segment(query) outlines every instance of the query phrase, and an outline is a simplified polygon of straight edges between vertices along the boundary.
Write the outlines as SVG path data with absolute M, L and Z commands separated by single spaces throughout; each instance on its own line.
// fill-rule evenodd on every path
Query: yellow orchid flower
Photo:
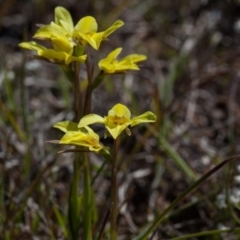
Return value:
M 56 36 L 59 34 L 64 34 L 69 40 L 71 42 L 75 45 L 79 44 L 82 45 L 90 44 L 94 49 L 98 50 L 102 40 L 106 40 L 109 35 L 113 32 L 119 28 L 124 24 L 120 19 L 113 23 L 114 24 L 104 31 L 100 32 L 97 32 L 98 28 L 98 25 L 94 17 L 87 16 L 79 20 L 75 27 L 72 18 L 68 10 L 62 7 L 55 7 L 55 22 L 51 22 L 50 26 L 49 24 L 42 27 L 38 30 L 34 36 L 34 38 L 49 40 L 52 38 L 53 34 Z
M 55 22 L 52 21 L 50 24 L 41 26 L 39 30 L 37 31 L 33 37 L 33 38 L 45 40 L 51 40 L 52 37 L 56 37 L 60 36 L 61 37 L 63 35 L 68 38 L 69 42 L 74 45 L 76 45 L 75 44 L 72 38 L 74 27 L 73 21 L 71 15 L 68 10 L 62 7 L 59 6 L 55 8 Z
M 98 115 L 94 114 L 90 114 L 83 117 L 80 121 L 78 125 L 79 128 L 84 127 L 91 124 L 98 123 L 104 124 L 108 131 L 112 136 L 115 139 L 126 129 L 127 134 L 130 134 L 130 129 L 129 131 L 128 126 L 134 126 L 141 123 L 148 122 L 155 122 L 157 118 L 156 115 L 149 111 L 131 119 L 131 113 L 129 109 L 124 105 L 118 103 L 108 112 L 108 116 L 102 117 Z
M 123 48 L 118 48 L 113 51 L 105 58 L 100 61 L 98 65 L 99 65 L 99 68 L 105 72 L 110 74 L 115 73 L 124 72 L 127 70 L 139 70 L 139 69 L 136 63 L 144 60 L 148 58 L 145 55 L 133 54 L 127 56 L 119 60 L 116 59 L 119 54 L 121 53 L 122 49 Z
M 73 145 L 78 146 L 86 147 L 91 151 L 98 152 L 104 148 L 104 147 L 99 141 L 99 137 L 90 127 L 86 126 L 82 128 L 78 128 L 78 127 L 77 123 L 72 122 L 68 121 L 62 121 L 64 122 L 59 122 L 54 125 L 54 127 L 59 129 L 64 132 L 65 132 L 65 134 L 58 143 L 61 144 Z
M 74 36 L 77 40 L 77 41 L 83 45 L 87 43 L 91 45 L 94 49 L 98 50 L 102 41 L 107 39 L 108 36 L 113 32 L 125 24 L 120 20 L 115 21 L 109 28 L 104 31 L 100 32 L 97 32 L 98 28 L 97 22 L 96 22 L 95 18 L 94 18 L 90 16 L 85 16 L 87 17 L 82 18 L 77 24 L 74 29 Z
M 49 49 L 33 41 L 20 43 L 19 46 L 27 49 L 36 51 L 38 56 L 44 60 L 56 63 L 67 65 L 74 61 L 83 62 L 85 61 L 87 56 L 85 55 L 79 56 L 77 57 L 72 55 L 73 53 L 73 48 L 65 38 L 52 38 L 53 49 Z

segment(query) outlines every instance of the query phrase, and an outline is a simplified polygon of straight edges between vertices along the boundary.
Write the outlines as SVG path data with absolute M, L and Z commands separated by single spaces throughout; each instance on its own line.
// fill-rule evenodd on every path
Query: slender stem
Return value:
M 117 238 L 117 226 L 118 208 L 118 192 L 117 173 L 117 155 L 118 149 L 119 139 L 117 139 L 114 141 L 113 152 L 112 167 L 111 172 L 111 177 L 112 175 L 111 182 L 111 217 L 110 215 L 111 225 L 110 232 L 111 236 L 110 240 L 116 240 Z
M 109 207 L 104 217 L 103 222 L 101 226 L 101 228 L 99 234 L 98 240 L 102 240 L 104 234 L 104 230 L 108 220 L 110 213 L 111 207 Z
M 86 93 L 85 97 L 84 108 L 84 115 L 90 113 L 91 107 L 91 100 L 92 90 L 93 74 L 93 66 L 91 62 L 90 53 L 89 48 L 86 48 L 87 54 L 86 65 L 88 80 L 88 84 Z
M 89 165 L 87 154 L 86 152 L 84 155 L 84 163 L 83 167 L 84 181 L 83 198 L 84 212 L 83 220 L 84 228 L 84 240 L 91 240 L 92 238 L 91 228 L 92 216 L 92 200 L 91 183 L 91 179 Z
M 76 152 L 75 157 L 73 164 L 73 178 L 70 189 L 69 196 L 69 206 L 68 215 L 70 228 L 72 239 L 73 240 L 77 240 L 78 238 L 78 232 L 80 217 L 78 195 L 79 180 L 80 172 L 80 166 L 81 156 L 78 152 L 77 154 Z M 75 115 L 75 121 L 79 121 L 82 115 L 82 98 L 80 82 L 79 76 L 80 66 L 78 62 L 74 62 L 73 69 L 74 67 L 74 79 L 73 83 L 74 99 L 73 107 Z
M 70 189 L 69 198 L 69 207 L 68 212 L 69 222 L 72 240 L 77 240 L 78 238 L 78 231 L 80 214 L 79 210 L 78 193 L 78 186 L 80 174 L 80 163 L 81 157 L 79 153 L 76 153 L 74 162 L 73 163 L 73 178 Z
M 74 95 L 74 104 L 75 120 L 78 121 L 79 121 L 82 115 L 82 100 L 81 87 L 79 78 L 79 74 L 80 68 L 79 63 L 75 62 L 74 63 L 74 81 L 73 85 Z

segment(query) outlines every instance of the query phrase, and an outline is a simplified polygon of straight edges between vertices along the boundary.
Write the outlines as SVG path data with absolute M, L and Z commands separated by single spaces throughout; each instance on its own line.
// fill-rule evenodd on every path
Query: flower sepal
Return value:
M 55 124 L 54 127 L 57 128 L 65 133 L 63 137 L 61 138 L 59 142 L 55 142 L 55 143 L 68 145 L 72 145 L 80 147 L 88 148 L 91 151 L 97 152 L 97 153 L 106 148 L 101 144 L 99 140 L 99 136 L 89 127 L 85 126 L 81 128 L 78 127 L 77 123 L 76 123 L 69 121 L 63 121 Z
M 135 54 L 131 54 L 119 60 L 117 60 L 118 55 L 121 53 L 122 49 L 123 48 L 118 48 L 113 51 L 109 53 L 107 57 L 101 60 L 98 65 L 99 65 L 99 68 L 107 74 L 122 73 L 126 72 L 128 70 L 139 70 L 139 68 L 136 63 L 143 61 L 147 58 L 145 55 Z

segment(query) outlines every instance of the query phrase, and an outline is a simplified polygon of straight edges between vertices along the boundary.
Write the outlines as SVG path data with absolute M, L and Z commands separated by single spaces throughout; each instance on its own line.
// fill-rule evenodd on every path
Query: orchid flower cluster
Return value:
M 109 28 L 104 31 L 98 32 L 98 25 L 95 19 L 91 16 L 87 16 L 79 20 L 77 24 L 74 26 L 72 18 L 68 10 L 62 7 L 55 7 L 55 19 L 56 20 L 47 25 L 39 25 L 40 27 L 34 35 L 33 38 L 40 40 L 45 40 L 51 43 L 52 48 L 48 48 L 34 41 L 20 43 L 19 46 L 30 50 L 36 51 L 37 55 L 32 56 L 47 61 L 63 65 L 68 65 L 75 61 L 84 63 L 87 57 L 85 53 L 86 46 L 89 45 L 96 50 L 99 50 L 102 41 L 107 40 L 109 35 L 125 24 L 120 20 L 115 21 Z M 99 62 L 99 68 L 106 73 L 123 72 L 130 69 L 133 70 L 140 70 L 135 63 L 145 60 L 147 56 L 136 54 L 132 54 L 125 57 L 118 61 L 117 58 L 123 48 L 117 48 L 106 57 Z
M 156 122 L 156 115 L 149 111 L 145 113 L 131 119 L 131 113 L 129 109 L 125 106 L 119 103 L 118 103 L 109 111 L 107 116 L 103 117 L 95 114 L 90 114 L 83 117 L 80 121 L 78 125 L 76 123 L 68 121 L 58 122 L 53 126 L 66 133 L 63 137 L 59 142 L 61 144 L 75 145 L 79 146 L 88 147 L 90 151 L 98 152 L 104 149 L 104 147 L 99 141 L 99 137 L 88 125 L 92 124 L 97 123 L 103 124 L 107 130 L 114 139 L 117 139 L 120 134 L 125 130 L 128 135 L 131 134 L 129 126 L 134 126 L 141 123 L 148 122 Z
M 69 11 L 59 6 L 55 8 L 55 20 L 47 25 L 39 25 L 39 28 L 32 38 L 39 40 L 46 40 L 52 44 L 52 48 L 48 48 L 34 41 L 19 43 L 20 47 L 35 51 L 37 54 L 32 57 L 69 67 L 74 62 L 84 63 L 88 57 L 85 51 L 87 44 L 98 51 L 102 41 L 107 40 L 108 36 L 124 24 L 121 20 L 117 20 L 108 28 L 104 31 L 98 32 L 98 24 L 93 16 L 88 16 L 81 18 L 75 26 Z M 108 116 L 102 117 L 95 114 L 91 114 L 83 117 L 78 124 L 67 121 L 57 123 L 53 126 L 65 132 L 65 134 L 58 144 L 66 144 L 86 147 L 91 151 L 98 152 L 105 147 L 99 143 L 99 137 L 88 125 L 95 123 L 99 123 L 104 124 L 111 136 L 116 139 L 124 129 L 129 134 L 129 126 L 134 126 L 143 122 L 153 122 L 157 119 L 153 113 L 147 112 L 135 118 L 131 119 L 131 114 L 128 108 L 121 104 L 117 104 L 108 112 Z M 123 48 L 117 48 L 108 54 L 107 57 L 99 61 L 98 65 L 100 70 L 106 74 L 111 74 L 125 72 L 128 70 L 139 70 L 137 63 L 146 59 L 146 55 L 135 54 L 131 54 L 119 60 L 116 59 L 121 52 Z
M 125 24 L 120 20 L 115 21 L 110 27 L 103 31 L 98 32 L 98 25 L 95 19 L 91 16 L 87 16 L 81 19 L 74 25 L 71 15 L 64 7 L 55 7 L 55 19 L 50 24 L 44 25 L 41 24 L 33 37 L 34 39 L 47 41 L 53 47 L 49 48 L 34 41 L 27 42 L 23 42 L 18 46 L 37 52 L 32 57 L 60 65 L 71 83 L 74 91 L 74 102 L 75 118 L 79 123 L 68 121 L 57 122 L 54 126 L 65 133 L 60 140 L 49 141 L 55 143 L 75 146 L 77 151 L 84 152 L 92 151 L 106 157 L 106 155 L 111 157 L 112 176 L 111 197 L 112 206 L 111 215 L 111 240 L 117 240 L 117 217 L 118 213 L 117 206 L 117 152 L 119 136 L 125 131 L 129 136 L 131 133 L 130 128 L 141 123 L 152 122 L 156 122 L 156 115 L 149 111 L 132 118 L 130 110 L 124 105 L 119 103 L 114 105 L 108 112 L 106 116 L 101 116 L 94 114 L 90 114 L 91 108 L 91 100 L 92 92 L 103 80 L 105 75 L 110 74 L 124 73 L 129 70 L 139 70 L 138 63 L 146 59 L 146 55 L 136 54 L 131 54 L 123 58 L 118 60 L 118 56 L 121 52 L 123 48 L 118 48 L 109 53 L 105 58 L 100 60 L 98 64 L 99 72 L 94 79 L 93 72 L 93 66 L 89 54 L 89 46 L 98 51 L 103 40 L 107 40 L 109 35 Z M 78 239 L 79 217 L 78 212 L 76 215 L 76 209 L 79 209 L 78 189 L 79 173 L 79 161 L 77 153 L 73 165 L 73 179 L 69 194 L 69 214 L 70 228 L 72 239 Z M 91 239 L 91 210 L 89 203 L 91 192 L 90 174 L 86 154 L 83 154 L 81 159 L 84 161 L 84 183 L 83 194 L 86 205 L 84 211 L 84 239 Z M 110 152 L 100 141 L 100 137 L 88 126 L 96 123 L 105 125 L 106 131 L 105 136 L 110 135 L 114 140 L 113 150 Z M 83 91 L 79 82 L 79 74 L 80 64 L 86 64 L 88 85 L 86 90 Z

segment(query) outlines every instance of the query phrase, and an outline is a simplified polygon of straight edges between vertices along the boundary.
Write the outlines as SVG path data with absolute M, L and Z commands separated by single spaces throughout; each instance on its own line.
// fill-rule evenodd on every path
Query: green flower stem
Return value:
M 213 174 L 223 167 L 226 164 L 232 161 L 236 160 L 240 158 L 240 155 L 239 155 L 226 159 L 217 165 L 212 169 L 205 174 L 198 180 L 195 182 L 175 199 L 167 209 L 159 216 L 157 218 L 145 232 L 144 230 L 141 234 L 134 238 L 134 240 L 146 240 L 150 234 L 154 232 L 154 231 L 159 225 L 177 205 L 181 200 L 198 187 L 207 179 Z
M 69 196 L 69 200 L 68 204 L 69 204 L 68 214 L 70 229 L 72 240 L 77 240 L 78 238 L 78 233 L 80 221 L 80 209 L 78 197 L 79 180 L 80 172 L 80 168 L 81 156 L 83 156 L 79 153 L 75 153 L 75 159 L 73 163 L 73 179 L 70 188 Z M 80 66 L 78 62 L 73 62 L 74 74 L 73 88 L 74 94 L 74 101 L 73 105 L 75 116 L 75 121 L 79 121 L 82 115 L 82 98 L 80 82 L 79 76 Z
M 68 214 L 70 229 L 71 235 L 71 239 L 73 240 L 77 240 L 78 238 L 78 232 L 80 217 L 80 210 L 78 198 L 78 186 L 80 174 L 80 168 L 81 154 L 77 153 L 76 152 L 75 159 L 73 165 L 73 178 L 72 183 L 70 188 L 69 197 L 69 205 Z
M 87 154 L 88 153 L 84 153 L 84 158 L 83 169 L 84 179 L 83 198 L 84 216 L 83 215 L 84 234 L 84 240 L 92 240 L 91 226 L 92 220 L 92 203 L 91 184 L 91 179 L 89 165 Z
M 111 214 L 110 216 L 111 226 L 110 230 L 111 240 L 117 240 L 117 226 L 118 208 L 118 192 L 117 173 L 117 156 L 119 141 L 120 141 L 118 137 L 114 142 L 113 151 L 112 167 L 111 174 L 112 178 L 111 179 Z
M 80 68 L 79 63 L 75 62 L 74 63 L 74 81 L 73 85 L 74 97 L 74 105 L 75 119 L 78 123 L 79 119 L 82 117 L 82 100 L 81 87 L 79 77 L 79 72 Z
M 86 65 L 88 80 L 88 84 L 86 93 L 85 97 L 84 110 L 84 115 L 89 114 L 91 110 L 91 102 L 92 92 L 91 88 L 93 80 L 93 66 L 91 62 L 89 48 L 86 48 L 87 54 Z

